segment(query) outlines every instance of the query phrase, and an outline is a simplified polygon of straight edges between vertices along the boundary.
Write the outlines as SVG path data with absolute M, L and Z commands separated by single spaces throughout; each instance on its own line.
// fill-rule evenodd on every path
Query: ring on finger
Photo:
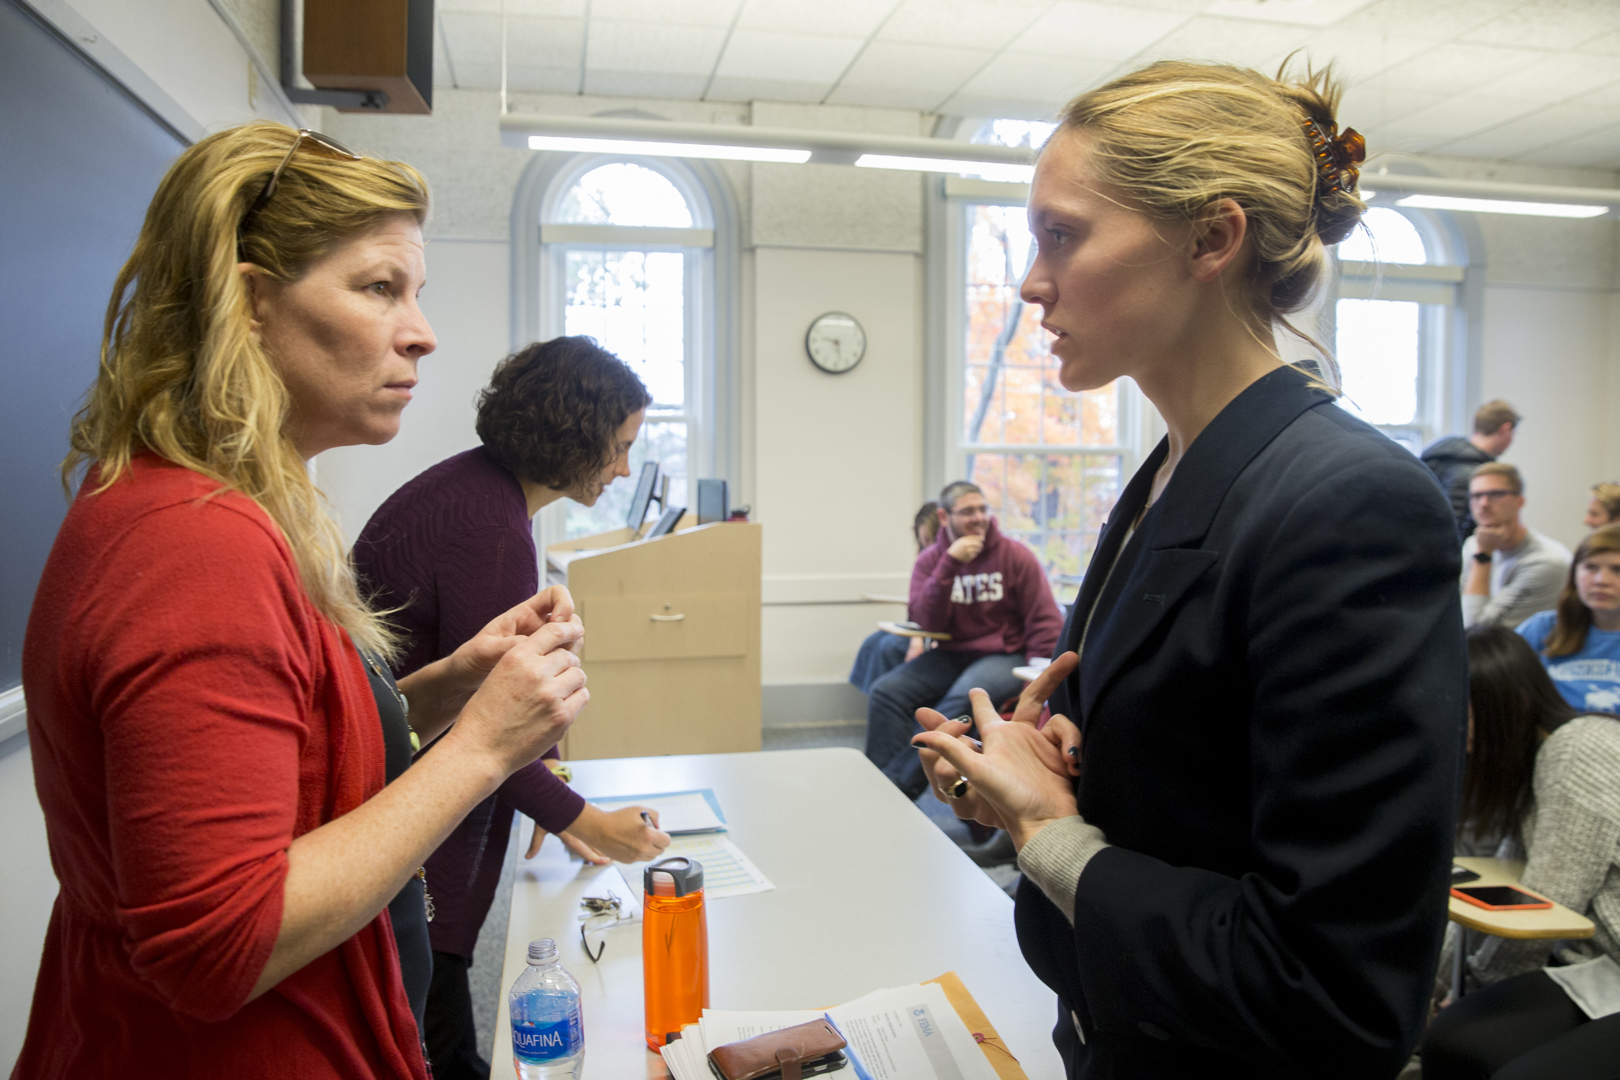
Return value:
M 960 799 L 968 793 L 969 787 L 968 780 L 964 777 L 960 777 L 946 789 L 946 794 L 948 798 L 953 800 Z

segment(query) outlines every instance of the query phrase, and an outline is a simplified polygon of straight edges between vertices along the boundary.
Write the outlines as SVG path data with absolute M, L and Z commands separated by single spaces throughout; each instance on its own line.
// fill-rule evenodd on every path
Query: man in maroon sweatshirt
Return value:
M 914 800 L 928 785 L 910 738 L 921 729 L 913 717 L 917 708 L 932 707 L 951 717 L 968 713 L 968 690 L 982 687 L 996 704 L 1019 692 L 1023 684 L 1012 672 L 1031 658 L 1051 656 L 1063 622 L 1043 569 L 1030 548 L 1000 533 L 979 487 L 967 481 L 955 481 L 942 491 L 937 512 L 941 525 L 934 542 L 919 554 L 911 574 L 909 617 L 926 630 L 949 633 L 951 638 L 881 677 L 870 689 L 866 756 Z

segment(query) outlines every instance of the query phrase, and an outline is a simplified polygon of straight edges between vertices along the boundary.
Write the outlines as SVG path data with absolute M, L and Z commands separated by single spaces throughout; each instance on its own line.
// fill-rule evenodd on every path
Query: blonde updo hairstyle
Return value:
M 1307 70 L 1302 79 L 1271 78 L 1253 70 L 1227 65 L 1164 60 L 1075 98 L 1062 111 L 1059 128 L 1084 132 L 1088 139 L 1088 163 L 1095 176 L 1144 212 L 1169 221 L 1196 223 L 1213 203 L 1230 197 L 1245 211 L 1252 262 L 1242 312 L 1258 332 L 1280 326 L 1316 347 L 1331 370 L 1335 367 L 1329 352 L 1286 320 L 1309 305 L 1326 276 L 1325 246 L 1344 240 L 1360 221 L 1366 204 L 1352 192 L 1337 191 L 1321 178 L 1303 122 L 1308 116 L 1332 134 L 1340 90 L 1327 71 Z
M 253 499 L 281 529 L 296 560 L 305 591 L 317 608 L 364 647 L 388 655 L 394 648 L 389 630 L 359 597 L 343 535 L 286 431 L 291 401 L 274 361 L 252 331 L 252 307 L 239 262 L 248 261 L 279 282 L 292 282 L 336 246 L 401 213 L 424 222 L 430 198 L 425 180 L 407 164 L 377 160 L 340 158 L 306 140 L 288 160 L 275 192 L 237 235 L 246 214 L 298 136 L 293 129 L 274 123 L 253 123 L 208 136 L 180 154 L 158 187 L 131 256 L 117 277 L 105 319 L 99 373 L 74 421 L 62 480 L 70 488 L 81 467 L 96 464 L 98 492 L 122 477 L 135 454 L 148 450 Z

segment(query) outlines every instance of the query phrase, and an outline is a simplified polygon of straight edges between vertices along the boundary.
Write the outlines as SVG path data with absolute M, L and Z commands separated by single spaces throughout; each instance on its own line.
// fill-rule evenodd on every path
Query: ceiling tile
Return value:
M 732 32 L 715 72 L 716 77 L 757 78 L 821 82 L 829 87 L 840 78 L 860 50 L 865 39 L 860 38 L 738 29 Z
M 1485 43 L 1554 49 L 1572 48 L 1605 31 L 1620 27 L 1620 4 L 1612 0 L 1533 0 L 1524 6 L 1501 16 L 1469 32 L 1463 40 Z
M 1210 0 L 1121 0 L 1133 7 L 1181 12 L 1190 16 L 1202 13 L 1209 6 Z
M 625 71 L 587 70 L 583 93 L 616 96 L 665 98 L 699 100 L 710 79 L 707 75 L 688 75 Z
M 1114 65 L 1107 61 L 1052 64 L 1049 58 L 1007 51 L 999 54 L 957 91 L 965 96 L 1044 102 L 1049 103 L 1048 111 L 1055 112 L 1066 102 L 1082 91 L 1099 84 L 1102 78 Z
M 1369 153 L 1375 157 L 1406 152 L 1429 152 L 1529 111 L 1527 107 L 1519 106 L 1516 112 L 1513 103 L 1487 98 L 1478 94 L 1454 95 L 1429 108 L 1363 129 L 1367 137 Z
M 899 41 L 994 49 L 1002 48 L 1054 5 L 1052 0 L 902 0 L 877 33 L 878 41 Z
M 1585 106 L 1553 106 L 1448 145 L 1443 149 L 1446 154 L 1475 157 L 1510 158 L 1589 134 L 1617 123 L 1613 111 Z
M 829 93 L 825 101 L 830 104 L 855 105 L 874 107 L 936 111 L 941 101 L 949 93 L 911 86 L 865 86 L 841 84 Z
M 1458 93 L 1476 86 L 1493 82 L 1545 58 L 1545 54 L 1538 51 L 1462 43 L 1449 43 L 1423 53 L 1382 73 L 1382 80 L 1392 87 Z
M 1058 106 L 1049 101 L 1030 101 L 992 98 L 959 94 L 951 97 L 940 105 L 938 111 L 949 115 L 1050 121 L 1054 119 Z
M 1381 0 L 1343 19 L 1339 25 L 1344 28 L 1398 34 L 1411 34 L 1449 39 L 1465 33 L 1520 6 L 1525 0 Z
M 1186 22 L 1189 17 L 1180 13 L 1099 3 L 1063 2 L 1055 5 L 1008 47 L 1018 52 L 1048 56 L 1076 57 L 1119 62 L 1147 47 Z
M 584 20 L 513 15 L 508 17 L 507 40 L 509 64 L 571 68 L 577 72 L 584 43 Z M 445 11 L 441 17 L 450 57 L 458 78 L 465 85 L 466 74 L 462 69 L 468 65 L 491 64 L 500 66 L 501 22 L 499 15 Z
M 743 0 L 638 0 L 590 0 L 590 17 L 593 24 L 598 20 L 642 23 L 654 26 L 675 25 L 730 27 Z
M 1525 162 L 1613 169 L 1620 169 L 1620 125 L 1616 125 L 1597 132 L 1538 150 L 1519 159 Z
M 1425 109 L 1418 110 L 1384 124 L 1374 130 L 1420 133 L 1427 138 L 1449 143 L 1498 126 L 1534 111 L 1534 105 L 1477 93 L 1457 94 Z
M 580 71 L 578 67 L 563 68 L 510 64 L 507 73 L 509 91 L 515 91 L 576 94 L 580 88 Z M 498 63 L 470 63 L 456 66 L 457 86 L 466 89 L 498 89 L 500 85 L 500 68 Z
M 1620 120 L 1620 84 L 1616 84 L 1570 99 L 1566 104 L 1606 108 L 1612 111 L 1615 115 L 1617 120 Z
M 870 87 L 913 88 L 925 91 L 953 92 L 995 55 L 988 50 L 880 41 L 873 41 L 860 55 L 844 76 L 842 85 Z
M 1587 40 L 1580 45 L 1580 51 L 1584 53 L 1594 53 L 1611 56 L 1620 56 L 1620 30 L 1596 36 Z
M 585 18 L 587 9 L 587 0 L 505 0 L 504 7 L 509 16 L 522 15 L 561 18 Z M 436 0 L 435 9 L 438 13 L 453 12 L 467 12 L 486 13 L 499 15 L 503 8 L 503 0 Z
M 1620 66 L 1612 58 L 1588 54 L 1550 54 L 1534 63 L 1491 81 L 1490 90 L 1493 96 L 1521 97 L 1537 104 L 1559 102 L 1605 88 L 1620 81 Z
M 717 60 L 726 35 L 725 27 L 670 25 L 642 22 L 600 21 L 592 18 L 586 45 L 588 69 L 651 74 L 701 75 L 705 84 Z
M 1374 0 L 1214 0 L 1205 10 L 1206 14 L 1297 25 L 1327 26 L 1368 5 Z
M 709 86 L 705 100 L 724 101 L 739 101 L 820 102 L 832 88 L 832 81 L 813 82 L 763 78 L 736 78 L 716 75 Z
M 1306 35 L 1300 28 L 1224 18 L 1198 17 L 1184 24 L 1138 55 L 1138 61 L 1165 59 L 1188 59 L 1225 62 L 1253 67 L 1271 72 L 1282 58 L 1302 44 Z
M 878 28 L 901 0 L 747 0 L 735 24 L 739 30 L 744 28 L 842 36 L 868 37 Z
M 1438 92 L 1406 90 L 1392 92 L 1377 82 L 1352 85 L 1345 90 L 1338 108 L 1337 119 L 1341 126 L 1353 127 L 1371 139 L 1380 128 L 1390 123 L 1437 104 L 1448 96 Z M 1370 155 L 1380 152 L 1384 149 L 1369 142 L 1368 151 Z
M 1317 67 L 1332 63 L 1335 74 L 1349 84 L 1374 75 L 1443 43 L 1441 39 L 1407 34 L 1393 34 L 1333 27 L 1311 35 L 1302 42 L 1303 57 Z

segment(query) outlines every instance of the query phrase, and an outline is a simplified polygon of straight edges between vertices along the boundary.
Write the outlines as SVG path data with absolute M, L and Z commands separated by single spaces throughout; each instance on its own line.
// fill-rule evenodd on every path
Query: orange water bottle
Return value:
M 645 1004 L 645 1036 L 648 1047 L 655 1052 L 681 1031 L 684 1025 L 696 1023 L 709 1003 L 708 948 L 702 864 L 678 855 L 650 865 L 644 870 L 644 896 L 642 946 Z

